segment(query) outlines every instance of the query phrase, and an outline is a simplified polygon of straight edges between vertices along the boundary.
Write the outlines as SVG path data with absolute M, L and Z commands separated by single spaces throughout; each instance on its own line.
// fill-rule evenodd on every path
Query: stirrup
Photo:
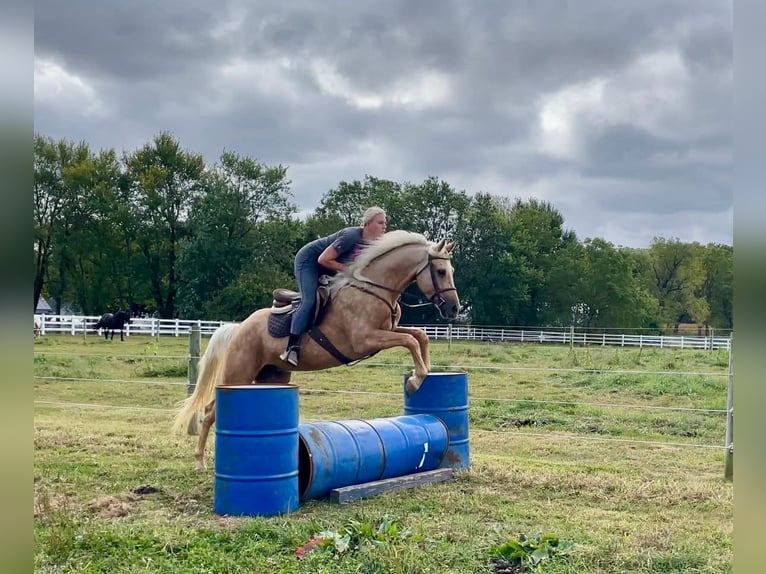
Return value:
M 285 362 L 286 362 L 295 367 L 299 366 L 298 365 L 299 353 L 299 348 L 294 346 L 288 348 L 280 355 L 280 359 Z

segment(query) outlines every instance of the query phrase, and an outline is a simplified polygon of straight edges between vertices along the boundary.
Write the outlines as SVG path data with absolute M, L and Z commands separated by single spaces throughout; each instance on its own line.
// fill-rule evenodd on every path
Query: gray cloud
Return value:
M 695 0 L 623 2 L 553 0 L 473 3 L 436 1 L 379 3 L 248 1 L 209 2 L 170 0 L 164 2 L 71 0 L 67 3 L 39 0 L 35 13 L 35 128 L 40 133 L 130 152 L 164 129 L 173 132 L 185 147 L 215 162 L 224 148 L 288 167 L 296 202 L 302 210 L 316 207 L 322 194 L 342 180 L 361 179 L 366 174 L 401 181 L 418 181 L 433 174 L 470 193 L 485 192 L 514 197 L 538 197 L 553 203 L 580 237 L 602 237 L 617 244 L 646 246 L 653 236 L 731 243 L 731 145 L 732 55 L 731 4 L 723 0 Z

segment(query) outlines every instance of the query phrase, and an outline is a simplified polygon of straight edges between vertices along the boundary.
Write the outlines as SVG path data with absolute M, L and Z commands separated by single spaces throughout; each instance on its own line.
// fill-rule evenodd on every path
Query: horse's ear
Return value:
M 445 245 L 445 251 L 448 253 L 452 252 L 453 248 L 454 249 L 455 244 L 454 240 L 453 242 L 450 242 Z
M 442 239 L 434 248 L 437 253 L 442 251 L 446 242 L 446 239 Z

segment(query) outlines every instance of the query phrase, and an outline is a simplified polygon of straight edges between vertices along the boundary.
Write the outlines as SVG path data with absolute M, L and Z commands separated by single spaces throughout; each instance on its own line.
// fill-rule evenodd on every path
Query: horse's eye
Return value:
M 442 278 L 446 277 L 446 270 L 442 269 L 439 269 L 437 273 L 440 278 Z

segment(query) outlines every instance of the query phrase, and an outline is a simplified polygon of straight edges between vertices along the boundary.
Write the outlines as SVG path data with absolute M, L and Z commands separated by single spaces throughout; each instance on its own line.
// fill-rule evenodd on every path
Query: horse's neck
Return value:
M 410 284 L 420 264 L 425 258 L 425 247 L 421 245 L 408 245 L 397 249 L 392 253 L 386 255 L 367 267 L 363 273 L 369 280 L 401 292 Z

